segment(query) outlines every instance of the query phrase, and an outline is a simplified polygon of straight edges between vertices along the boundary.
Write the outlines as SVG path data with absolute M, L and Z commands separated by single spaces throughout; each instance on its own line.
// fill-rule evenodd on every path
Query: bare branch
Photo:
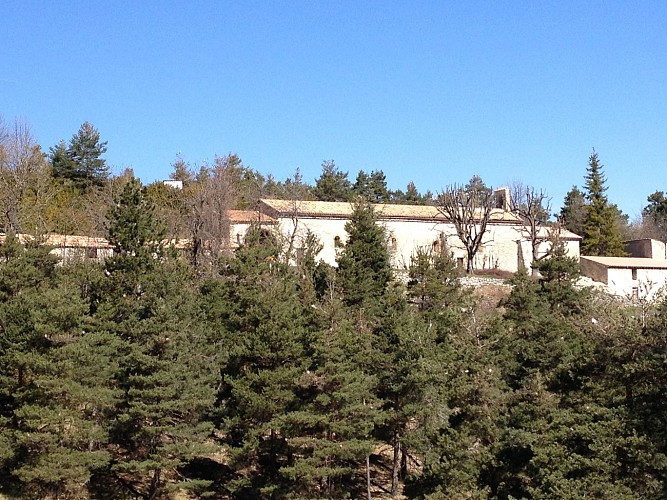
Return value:
M 495 204 L 495 197 L 493 191 L 489 189 L 466 189 L 456 184 L 445 188 L 439 195 L 437 201 L 437 209 L 452 222 L 456 230 L 458 238 L 466 249 L 467 257 L 466 271 L 471 274 L 474 270 L 474 258 L 481 244 Z
M 551 200 L 543 190 L 537 190 L 533 187 L 526 186 L 519 182 L 514 182 L 511 188 L 511 194 L 509 202 L 510 210 L 521 220 L 522 224 L 520 231 L 521 235 L 529 241 L 531 246 L 532 263 L 536 262 L 539 257 L 539 248 L 541 243 L 549 240 L 549 235 L 547 231 L 541 230 L 549 218 L 551 206 Z M 537 269 L 532 270 L 533 275 L 537 275 Z

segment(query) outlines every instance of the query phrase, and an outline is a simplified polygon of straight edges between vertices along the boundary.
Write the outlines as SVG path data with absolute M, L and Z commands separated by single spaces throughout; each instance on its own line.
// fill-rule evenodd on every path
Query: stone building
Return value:
M 625 241 L 626 251 L 631 255 L 627 257 L 612 257 L 580 256 L 581 274 L 595 281 L 604 283 L 610 293 L 628 298 L 655 299 L 664 291 L 667 284 L 667 245 L 663 242 L 645 237 L 645 239 Z
M 106 258 L 113 255 L 113 247 L 105 238 L 75 235 L 69 235 L 51 234 L 43 237 L 41 241 L 44 244 L 52 247 L 51 253 L 58 256 L 63 263 L 71 263 L 82 260 L 92 260 L 101 262 Z M 17 237 L 20 243 L 25 244 L 35 239 L 34 236 L 26 234 L 18 234 Z M 4 244 L 6 238 L 6 234 L 0 234 L 0 245 Z
M 374 209 L 379 223 L 385 226 L 394 269 L 406 269 L 417 248 L 440 250 L 445 244 L 459 264 L 465 268 L 466 252 L 457 236 L 454 225 L 434 206 L 383 204 L 373 204 Z M 301 241 L 309 229 L 318 237 L 323 248 L 318 257 L 335 266 L 337 254 L 346 242 L 347 236 L 344 228 L 352 213 L 352 204 L 347 202 L 329 202 L 294 200 L 261 199 L 259 203 L 259 211 L 277 221 L 276 227 L 284 239 Z M 532 258 L 532 252 L 527 230 L 518 217 L 503 206 L 493 210 L 481 245 L 475 257 L 474 267 L 478 270 L 495 270 L 516 272 L 522 264 L 529 268 Z M 566 247 L 569 255 L 579 259 L 579 236 L 563 230 L 560 236 Z M 540 228 L 540 235 L 544 238 L 539 247 L 539 254 L 544 256 L 550 245 L 547 228 Z
M 580 256 L 581 274 L 595 281 L 604 283 L 610 293 L 627 298 L 639 298 L 651 300 L 657 297 L 667 282 L 667 259 L 663 258 L 623 257 Z

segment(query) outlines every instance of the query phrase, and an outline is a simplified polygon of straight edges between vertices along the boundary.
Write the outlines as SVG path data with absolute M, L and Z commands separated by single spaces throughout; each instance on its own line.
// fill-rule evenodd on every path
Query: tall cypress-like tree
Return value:
M 625 255 L 617 224 L 618 211 L 610 205 L 605 194 L 607 187 L 605 186 L 606 180 L 602 171 L 602 166 L 599 161 L 598 155 L 594 149 L 589 159 L 586 178 L 586 197 L 588 204 L 583 230 L 582 254 L 598 256 L 621 256 Z

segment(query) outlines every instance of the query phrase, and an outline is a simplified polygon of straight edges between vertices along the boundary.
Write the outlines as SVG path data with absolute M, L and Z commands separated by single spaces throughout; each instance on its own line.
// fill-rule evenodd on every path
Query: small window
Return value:
M 464 258 L 462 257 L 460 257 L 456 259 L 457 263 L 457 265 L 459 268 L 463 268 L 464 266 Z
M 638 269 L 634 268 L 631 270 L 632 274 L 632 280 L 636 280 L 638 279 L 637 274 L 637 270 Z
M 339 248 L 343 247 L 343 245 L 340 236 L 335 236 L 334 241 L 334 246 L 335 248 Z
M 391 246 L 393 250 L 396 250 L 397 248 L 397 241 L 395 237 L 392 237 L 391 240 Z
M 89 259 L 97 259 L 98 255 L 98 249 L 93 247 L 87 247 L 86 250 L 86 257 Z
M 438 253 L 440 250 L 440 240 L 435 240 L 432 244 L 432 251 L 436 253 Z

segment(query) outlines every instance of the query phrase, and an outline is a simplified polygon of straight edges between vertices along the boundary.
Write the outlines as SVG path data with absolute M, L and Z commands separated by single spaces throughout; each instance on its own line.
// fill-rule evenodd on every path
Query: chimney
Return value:
M 507 187 L 497 188 L 494 192 L 495 198 L 495 208 L 501 209 L 505 211 L 510 211 L 510 189 Z

